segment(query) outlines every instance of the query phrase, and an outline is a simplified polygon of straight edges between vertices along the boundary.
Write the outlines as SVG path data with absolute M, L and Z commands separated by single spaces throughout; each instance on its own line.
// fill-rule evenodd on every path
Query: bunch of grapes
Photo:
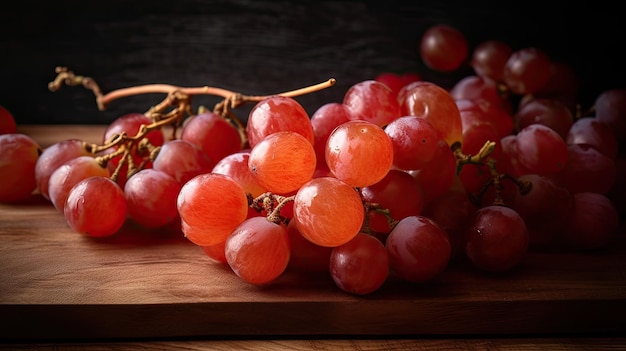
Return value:
M 450 73 L 468 63 L 474 72 L 447 89 L 412 72 L 401 74 L 387 72 L 355 84 L 346 91 L 341 102 L 328 102 L 309 115 L 294 97 L 315 89 L 252 98 L 219 89 L 162 87 L 169 97 L 145 113 L 129 113 L 109 124 L 98 146 L 75 139 L 61 141 L 42 150 L 32 138 L 18 133 L 10 113 L 0 108 L 0 168 L 4 180 L 0 186 L 0 202 L 18 202 L 36 192 L 51 202 L 74 231 L 93 238 L 114 236 L 128 220 L 153 230 L 174 227 L 213 260 L 228 267 L 240 278 L 254 285 L 269 285 L 287 271 L 329 274 L 340 289 L 355 295 L 371 294 L 393 278 L 420 284 L 437 278 L 453 261 L 466 262 L 485 272 L 507 272 L 521 265 L 529 249 L 594 250 L 606 248 L 616 239 L 624 204 L 624 157 L 623 148 L 626 135 L 626 89 L 608 89 L 598 96 L 592 109 L 583 111 L 577 103 L 578 80 L 570 66 L 553 60 L 540 49 L 531 47 L 514 50 L 504 42 L 488 40 L 471 49 L 462 33 L 451 26 L 437 25 L 424 32 L 420 46 L 421 59 L 433 70 Z M 208 92 L 226 97 L 213 111 L 203 109 L 190 114 L 190 95 Z M 231 110 L 244 102 L 254 102 L 244 126 Z M 123 93 L 96 96 L 101 107 Z M 72 73 L 62 69 L 62 82 L 72 78 Z M 92 80 L 78 79 L 95 91 Z

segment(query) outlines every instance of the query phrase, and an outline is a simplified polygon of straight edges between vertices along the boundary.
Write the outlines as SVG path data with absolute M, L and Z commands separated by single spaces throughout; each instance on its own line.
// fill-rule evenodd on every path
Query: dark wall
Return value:
M 211 85 L 256 95 L 276 93 L 336 78 L 337 85 L 327 90 L 298 98 L 310 114 L 323 103 L 340 100 L 349 86 L 361 80 L 370 79 L 384 71 L 415 71 L 447 87 L 471 70 L 466 69 L 452 74 L 437 74 L 426 69 L 419 60 L 417 46 L 421 35 L 427 26 L 442 22 L 454 25 L 465 32 L 472 46 L 485 39 L 503 39 L 515 47 L 540 46 L 556 59 L 568 61 L 576 68 L 584 82 L 581 99 L 588 104 L 602 89 L 624 85 L 623 19 L 615 8 L 602 2 L 585 3 L 558 8 L 548 2 L 482 2 L 412 1 L 408 4 L 392 1 L 369 2 L 357 1 L 211 1 L 189 0 L 161 2 L 134 0 L 91 1 L 61 0 L 42 4 L 26 0 L 15 4 L 16 8 L 0 11 L 0 104 L 10 109 L 20 123 L 107 123 L 122 113 L 144 111 L 163 97 L 159 95 L 139 96 L 116 101 L 104 112 L 99 111 L 90 92 L 80 88 L 65 88 L 55 94 L 47 90 L 47 83 L 55 77 L 54 67 L 65 65 L 77 73 L 94 77 L 105 92 L 118 88 L 149 83 L 166 83 L 187 86 Z M 220 98 L 195 96 L 194 103 L 213 106 Z M 242 108 L 238 114 L 245 116 L 248 108 Z

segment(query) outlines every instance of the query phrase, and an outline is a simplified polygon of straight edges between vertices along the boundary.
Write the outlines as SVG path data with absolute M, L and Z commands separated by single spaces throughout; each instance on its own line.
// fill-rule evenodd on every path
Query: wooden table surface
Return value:
M 244 283 L 225 267 L 212 261 L 176 231 L 149 232 L 128 223 L 116 237 L 96 241 L 74 233 L 51 204 L 35 195 L 28 203 L 0 206 L 0 349 L 23 350 L 67 349 L 72 350 L 198 350 L 202 349 L 299 350 L 373 349 L 456 350 L 532 350 L 626 349 L 626 253 L 626 236 L 606 251 L 589 253 L 531 252 L 518 271 L 496 275 L 480 273 L 463 262 L 453 262 L 439 280 L 419 285 L 391 280 L 377 292 L 365 297 L 352 296 L 340 291 L 327 276 L 309 276 L 288 272 L 270 287 L 260 288 Z M 46 126 L 20 126 L 20 131 L 35 137 L 43 147 L 60 140 L 74 137 L 97 143 L 105 126 L 54 125 Z

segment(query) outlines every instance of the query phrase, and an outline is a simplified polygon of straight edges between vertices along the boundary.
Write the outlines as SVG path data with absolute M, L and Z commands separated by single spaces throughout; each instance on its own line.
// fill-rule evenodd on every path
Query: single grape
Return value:
M 248 201 L 246 193 L 238 183 L 230 177 L 222 174 L 210 173 L 204 173 L 193 178 L 183 185 L 177 198 L 177 208 L 182 221 L 187 225 L 183 227 L 183 232 L 190 241 L 200 246 L 211 246 L 224 242 L 234 229 L 248 217 Z
M 504 68 L 513 51 L 508 43 L 498 40 L 488 40 L 480 43 L 473 49 L 471 60 L 471 65 L 477 75 L 483 77 L 499 82 L 503 80 Z
M 296 100 L 290 97 L 275 95 L 266 98 L 254 105 L 250 111 L 247 123 L 247 135 L 250 148 L 252 148 L 263 139 L 267 136 L 275 132 L 282 131 L 293 131 L 302 135 L 313 145 L 315 140 L 313 128 L 311 124 L 309 115 L 301 104 Z
M 375 80 L 365 80 L 354 84 L 345 93 L 343 99 L 343 103 L 349 110 L 349 117 L 353 120 L 365 120 L 381 127 L 385 126 L 400 116 L 400 107 L 396 96 L 390 88 L 383 83 Z
M 467 58 L 469 53 L 469 45 L 464 34 L 456 28 L 443 24 L 439 24 L 429 27 L 423 34 L 419 46 L 420 55 L 425 64 L 431 69 L 444 72 L 449 72 L 460 68 Z
M 326 146 L 325 157 L 328 167 L 334 176 L 353 187 L 361 187 L 371 185 L 381 180 L 391 168 L 393 161 L 393 146 L 390 138 L 380 126 L 364 120 L 351 120 L 335 128 L 329 137 Z
M 393 147 L 393 166 L 405 170 L 415 170 L 423 168 L 433 157 L 437 151 L 440 139 L 440 135 L 436 129 L 426 119 L 413 116 L 404 116 L 396 119 L 386 126 L 384 130 L 391 140 Z
M 430 162 L 420 169 L 408 171 L 416 180 L 420 187 L 425 205 L 435 198 L 446 192 L 453 185 L 456 174 L 456 158 L 447 143 L 443 140 L 439 140 L 437 152 L 430 161 Z
M 540 90 L 549 82 L 552 65 L 552 62 L 549 56 L 541 49 L 534 47 L 526 47 L 514 51 L 508 59 L 504 69 L 503 80 L 512 93 L 522 95 L 531 94 Z
M 317 165 L 315 151 L 312 144 L 301 134 L 291 131 L 283 131 L 270 134 L 260 141 L 251 149 L 248 164 L 250 171 L 261 186 L 271 192 L 284 195 L 297 190 L 312 178 Z
M 342 290 L 349 293 L 357 295 L 365 295 L 373 293 L 381 287 L 386 281 L 389 275 L 390 268 L 389 259 L 385 246 L 375 237 L 364 233 L 360 233 L 348 242 L 332 249 L 330 260 L 330 275 L 337 286 Z
M 0 173 L 2 176 L 2 181 L 0 181 L 0 202 L 17 202 L 22 201 L 30 197 L 37 188 L 35 173 L 36 164 L 41 152 L 41 148 L 37 141 L 25 134 L 19 133 L 12 133 L 8 134 L 0 134 Z
M 242 150 L 242 140 L 239 132 L 234 125 L 219 115 L 211 112 L 204 112 L 187 119 L 182 129 L 180 139 L 190 142 L 199 148 L 209 158 L 212 168 L 219 160 L 228 155 Z
M 201 250 L 205 253 L 205 255 L 214 261 L 226 265 L 228 264 L 226 258 L 225 251 L 226 241 L 213 245 L 207 246 L 200 246 Z M 186 226 L 184 222 L 182 224 Z
M 317 245 L 328 247 L 335 247 L 347 242 L 359 233 L 365 216 L 363 204 L 360 196 L 354 188 L 339 179 L 332 177 L 320 177 L 311 180 L 300 188 L 295 196 L 293 207 L 294 220 L 300 233 L 306 238 Z
M 147 168 L 138 172 L 128 179 L 124 187 L 124 192 L 127 202 L 128 213 L 130 218 L 143 227 L 152 229 L 163 227 L 172 222 L 178 218 L 178 213 L 176 204 L 178 195 L 181 189 L 181 184 L 168 174 L 154 169 Z
M 401 279 L 411 282 L 425 282 L 433 279 L 442 273 L 448 265 L 451 257 L 451 246 L 446 232 L 432 219 L 422 216 L 410 216 L 401 220 L 390 233 L 385 244 L 389 259 L 391 270 L 397 274 Z
M 531 124 L 519 131 L 516 136 L 517 142 L 517 158 L 524 168 L 526 168 L 529 172 L 544 175 L 556 174 L 563 170 L 567 164 L 568 156 L 568 148 L 563 138 L 553 129 L 547 126 L 540 124 Z
M 271 222 L 263 217 L 254 217 L 246 220 L 233 230 L 232 234 L 227 238 L 225 246 L 225 256 L 228 264 L 237 276 L 249 283 L 257 285 L 269 284 L 279 277 L 285 270 L 288 264 L 290 256 L 290 245 L 285 225 Z
M 64 208 L 64 216 L 69 226 L 77 232 L 86 236 L 99 238 L 112 236 L 118 232 L 126 221 L 127 215 L 127 205 L 123 191 L 118 184 L 109 178 L 100 176 L 93 176 L 80 181 L 69 192 Z
M 207 173 L 211 171 L 215 165 L 215 161 L 211 160 L 207 154 L 195 144 L 189 141 L 181 139 L 176 139 L 165 142 L 160 149 L 152 164 L 152 168 L 165 173 L 172 177 L 182 185 L 192 178 L 200 174 Z
M 455 101 L 456 103 L 461 115 L 463 130 L 475 123 L 487 123 L 492 125 L 496 130 L 500 138 L 506 137 L 514 132 L 514 123 L 512 115 L 508 112 L 509 108 L 502 105 L 497 105 L 487 100 L 480 98 L 476 98 L 472 100 L 463 99 Z
M 474 213 L 466 232 L 465 254 L 473 265 L 482 270 L 493 272 L 501 272 L 508 271 L 520 265 L 528 252 L 529 239 L 526 224 L 519 214 L 514 210 L 508 207 L 496 205 L 490 205 L 479 209 Z
M 496 82 L 480 76 L 474 75 L 469 75 L 462 78 L 454 84 L 450 91 L 451 96 L 456 100 L 469 100 L 484 99 L 497 106 L 505 105 L 506 103 L 500 92 Z

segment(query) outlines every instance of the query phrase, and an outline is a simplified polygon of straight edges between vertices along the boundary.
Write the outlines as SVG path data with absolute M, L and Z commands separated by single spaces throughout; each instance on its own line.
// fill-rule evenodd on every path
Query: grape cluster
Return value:
M 244 127 L 229 110 L 241 96 L 232 95 L 212 111 L 204 109 L 183 119 L 181 111 L 188 111 L 188 96 L 167 97 L 165 107 L 180 106 L 178 114 L 128 113 L 107 126 L 100 145 L 88 144 L 78 139 L 63 140 L 42 150 L 31 137 L 18 133 L 11 113 L 0 108 L 0 202 L 18 202 L 36 193 L 50 201 L 76 232 L 92 237 L 112 237 L 129 220 L 151 229 L 175 227 L 210 258 L 225 265 L 244 281 L 258 285 L 270 284 L 289 269 L 304 273 L 327 273 L 341 290 L 361 296 L 378 290 L 391 277 L 418 283 L 430 281 L 445 271 L 452 261 L 464 259 L 481 271 L 504 272 L 518 267 L 530 249 L 591 250 L 606 248 L 617 235 L 624 204 L 624 141 L 626 137 L 626 89 L 608 89 L 598 96 L 592 109 L 584 111 L 577 103 L 578 81 L 574 71 L 567 64 L 554 61 L 539 48 L 529 47 L 515 50 L 502 41 L 488 40 L 471 49 L 461 31 L 446 25 L 434 25 L 424 33 L 419 48 L 424 63 L 433 70 L 450 73 L 469 63 L 475 73 L 460 80 L 449 90 L 416 74 L 383 72 L 379 76 L 354 84 L 345 93 L 341 102 L 328 102 L 309 115 L 294 97 L 284 93 L 256 99 Z M 173 135 L 167 135 L 164 126 L 175 126 Z

